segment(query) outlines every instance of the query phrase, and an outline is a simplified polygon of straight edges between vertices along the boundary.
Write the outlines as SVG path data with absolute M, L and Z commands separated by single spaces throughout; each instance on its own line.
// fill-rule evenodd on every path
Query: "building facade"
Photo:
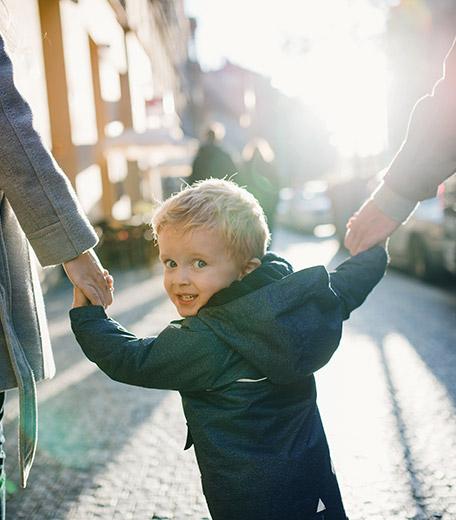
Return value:
M 4 0 L 1 26 L 14 67 L 17 87 L 33 108 L 35 126 L 75 188 L 83 206 L 92 222 L 126 220 L 160 196 L 162 175 L 176 175 L 186 170 L 195 144 L 183 134 L 179 114 L 185 107 L 188 97 L 184 90 L 186 83 L 182 76 L 185 68 L 190 27 L 183 9 L 183 1 L 136 0 Z

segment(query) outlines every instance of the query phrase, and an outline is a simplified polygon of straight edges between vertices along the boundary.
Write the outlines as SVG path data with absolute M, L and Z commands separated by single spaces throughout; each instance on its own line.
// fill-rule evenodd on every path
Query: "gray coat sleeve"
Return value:
M 94 246 L 97 241 L 97 237 L 84 214 L 69 182 L 43 144 L 39 135 L 33 128 L 31 110 L 14 86 L 12 64 L 4 48 L 4 43 L 0 36 L 0 189 L 4 192 L 16 215 L 41 264 L 47 266 L 61 263 L 75 257 Z
M 445 59 L 442 78 L 435 85 L 431 94 L 425 96 L 418 101 L 411 114 L 406 137 L 399 150 L 387 170 L 383 183 L 373 196 L 375 203 L 387 214 L 399 221 L 405 220 L 419 201 L 435 196 L 438 185 L 456 171 L 456 94 L 456 38 Z

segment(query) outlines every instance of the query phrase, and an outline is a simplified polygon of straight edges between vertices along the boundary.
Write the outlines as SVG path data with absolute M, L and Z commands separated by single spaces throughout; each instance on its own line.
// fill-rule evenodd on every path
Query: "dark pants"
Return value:
M 0 391 L 0 520 L 5 520 L 6 516 L 6 498 L 5 494 L 6 484 L 6 477 L 4 464 L 5 460 L 5 453 L 3 448 L 5 440 L 3 433 L 3 419 L 4 411 L 5 393 Z

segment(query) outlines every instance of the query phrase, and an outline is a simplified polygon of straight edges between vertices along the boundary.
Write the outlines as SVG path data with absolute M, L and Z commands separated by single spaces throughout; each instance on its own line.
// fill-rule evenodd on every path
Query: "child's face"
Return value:
M 248 271 L 243 267 L 239 261 L 234 260 L 228 252 L 220 233 L 215 230 L 199 228 L 184 232 L 180 226 L 166 225 L 158 235 L 158 243 L 160 254 L 160 259 L 164 267 L 164 286 L 169 297 L 176 307 L 179 314 L 183 317 L 193 316 L 197 314 L 198 310 L 207 303 L 211 296 L 223 288 L 228 287 L 233 281 L 241 279 Z

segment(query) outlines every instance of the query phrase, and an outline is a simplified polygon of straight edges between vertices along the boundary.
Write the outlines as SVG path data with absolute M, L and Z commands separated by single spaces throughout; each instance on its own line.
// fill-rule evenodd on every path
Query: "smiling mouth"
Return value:
M 178 295 L 178 300 L 181 302 L 185 303 L 189 303 L 195 300 L 197 296 L 195 295 Z

